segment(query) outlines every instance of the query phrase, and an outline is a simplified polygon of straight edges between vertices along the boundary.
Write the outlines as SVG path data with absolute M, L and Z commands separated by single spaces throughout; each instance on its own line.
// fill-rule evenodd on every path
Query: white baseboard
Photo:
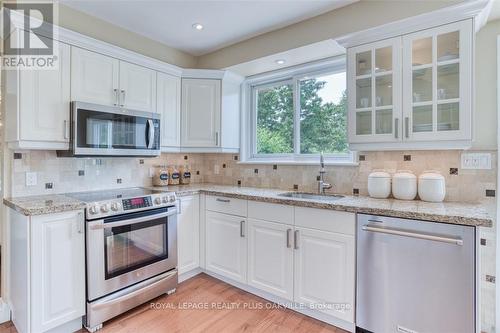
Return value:
M 0 323 L 3 323 L 11 320 L 11 310 L 9 305 L 1 298 L 0 299 Z
M 202 269 L 198 267 L 190 271 L 180 274 L 179 274 L 178 278 L 178 282 L 180 283 L 185 281 L 203 272 L 203 270 Z

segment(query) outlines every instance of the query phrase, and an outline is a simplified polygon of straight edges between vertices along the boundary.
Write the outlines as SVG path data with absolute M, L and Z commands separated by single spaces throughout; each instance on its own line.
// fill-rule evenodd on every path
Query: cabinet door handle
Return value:
M 395 118 L 394 123 L 394 133 L 396 140 L 399 136 L 399 118 Z
M 295 230 L 294 235 L 294 249 L 299 249 L 299 243 L 298 245 L 299 239 L 299 230 Z
M 120 102 L 119 100 L 120 96 L 119 98 L 119 93 L 118 89 L 114 88 L 116 89 L 113 89 L 115 96 L 115 101 L 114 106 L 118 106 Z
M 244 232 L 245 221 L 243 220 L 241 221 L 240 222 L 240 237 L 245 237 L 245 230 Z
M 405 137 L 408 138 L 409 138 L 409 117 L 405 117 Z
M 123 107 L 125 103 L 125 100 L 126 94 L 125 90 L 121 90 L 121 94 L 122 98 L 121 97 L 121 102 L 120 106 Z
M 77 230 L 77 231 L 79 234 L 83 233 L 83 224 L 84 218 L 83 220 L 83 215 L 82 213 L 78 213 Z
M 291 248 L 292 244 L 291 246 L 291 236 L 292 228 L 291 230 L 290 228 L 286 230 L 286 246 L 287 248 Z
M 218 146 L 219 144 L 219 132 L 216 131 L 215 134 L 215 145 Z
M 64 120 L 64 139 L 69 139 L 69 130 L 68 121 L 66 120 Z
M 230 201 L 230 199 L 226 199 L 216 198 L 216 201 L 225 203 L 229 203 Z

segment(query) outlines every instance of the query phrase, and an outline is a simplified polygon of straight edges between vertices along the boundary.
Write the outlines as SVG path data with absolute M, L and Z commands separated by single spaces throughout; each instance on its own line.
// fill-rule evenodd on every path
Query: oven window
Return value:
M 150 129 L 148 123 L 148 118 L 136 116 L 109 113 L 78 109 L 77 118 L 77 146 L 80 148 L 94 148 L 135 149 L 147 149 Z M 153 119 L 153 126 L 155 127 L 154 148 L 156 148 L 159 132 L 159 119 Z
M 104 229 L 105 269 L 105 278 L 109 279 L 120 275 L 168 258 L 168 239 L 167 218 L 162 218 L 150 220 L 146 222 Z

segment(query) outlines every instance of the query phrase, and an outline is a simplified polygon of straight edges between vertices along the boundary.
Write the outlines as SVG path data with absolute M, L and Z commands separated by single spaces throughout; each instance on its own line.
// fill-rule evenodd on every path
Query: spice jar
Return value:
M 170 166 L 168 170 L 169 172 L 170 177 L 169 178 L 169 185 L 178 185 L 180 181 L 180 175 L 179 171 L 176 166 Z
M 156 167 L 155 172 L 153 178 L 153 185 L 156 186 L 167 186 L 169 183 L 169 174 L 168 170 L 166 166 L 160 166 Z
M 187 185 L 185 184 L 190 184 L 191 178 L 191 174 L 189 166 L 187 164 L 185 165 L 180 167 L 180 171 L 179 169 L 180 175 L 180 184 Z

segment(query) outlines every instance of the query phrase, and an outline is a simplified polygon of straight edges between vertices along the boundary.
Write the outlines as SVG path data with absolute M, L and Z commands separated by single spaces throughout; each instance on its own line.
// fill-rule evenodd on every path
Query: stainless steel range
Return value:
M 110 191 L 87 192 L 72 194 L 71 196 L 87 203 L 86 212 L 87 312 L 85 325 L 89 331 L 94 331 L 102 327 L 103 322 L 132 308 L 162 294 L 174 292 L 177 285 L 177 225 L 177 215 L 175 194 L 141 188 L 132 188 Z

